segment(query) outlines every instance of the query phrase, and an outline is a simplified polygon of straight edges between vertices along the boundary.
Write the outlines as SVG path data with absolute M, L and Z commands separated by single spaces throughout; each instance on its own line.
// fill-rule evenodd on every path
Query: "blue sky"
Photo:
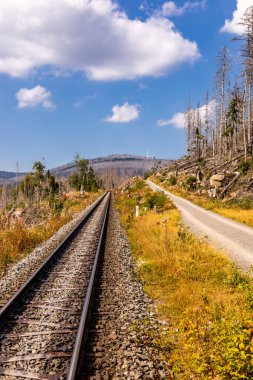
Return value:
M 237 0 L 177 1 L 173 2 L 159 1 L 120 0 L 117 5 L 111 0 L 58 0 L 53 2 L 48 0 L 31 0 L 14 0 L 9 4 L 0 4 L 1 46 L 5 46 L 0 55 L 0 170 L 15 170 L 17 160 L 21 170 L 30 170 L 33 162 L 44 158 L 47 167 L 54 167 L 71 161 L 76 151 L 88 158 L 117 153 L 128 153 L 166 158 L 176 158 L 184 153 L 184 131 L 172 116 L 184 111 L 190 93 L 193 103 L 204 102 L 206 89 L 212 89 L 212 80 L 215 70 L 216 56 L 220 48 L 226 44 L 235 55 L 238 43 L 232 41 L 233 33 L 238 33 L 236 22 L 240 8 L 248 6 L 250 0 Z M 224 32 L 219 31 L 227 19 L 233 22 L 228 22 Z M 157 126 L 158 120 L 162 120 L 167 125 Z

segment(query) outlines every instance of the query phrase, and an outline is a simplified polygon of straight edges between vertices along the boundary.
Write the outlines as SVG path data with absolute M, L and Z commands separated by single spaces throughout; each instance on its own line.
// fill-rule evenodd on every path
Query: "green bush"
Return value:
M 174 186 L 177 184 L 177 178 L 173 175 L 169 177 L 168 182 L 169 185 Z
M 148 171 L 144 173 L 144 178 L 145 180 L 149 178 L 151 175 L 152 177 L 153 172 L 152 171 Z
M 163 209 L 165 205 L 168 200 L 165 194 L 161 192 L 156 192 L 148 195 L 144 205 L 149 209 L 153 209 L 155 206 L 159 209 Z
M 6 210 L 8 211 L 12 210 L 12 209 L 14 206 L 14 204 L 12 203 L 7 203 L 5 207 Z
M 241 161 L 239 165 L 238 169 L 241 174 L 245 174 L 249 171 L 250 167 L 250 162 L 248 161 Z
M 189 176 L 186 180 L 183 185 L 186 189 L 190 191 L 194 191 L 196 188 L 196 177 L 194 176 Z
M 24 201 L 20 201 L 17 206 L 19 208 L 24 209 L 26 206 Z
M 64 206 L 63 202 L 57 197 L 51 196 L 49 199 L 49 205 L 53 214 L 54 215 L 56 216 L 61 214 L 61 212 Z
M 205 160 L 202 156 L 202 158 L 199 158 L 198 161 L 198 167 L 200 167 L 204 166 L 205 162 Z
M 145 186 L 146 185 L 144 181 L 142 180 L 137 180 L 135 184 L 133 184 L 135 185 L 131 187 L 131 191 L 133 191 L 142 190 Z

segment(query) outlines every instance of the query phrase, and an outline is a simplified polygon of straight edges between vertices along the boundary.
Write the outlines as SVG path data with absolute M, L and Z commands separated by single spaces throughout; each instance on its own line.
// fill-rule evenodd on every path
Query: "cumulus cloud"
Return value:
M 169 1 L 165 2 L 162 6 L 162 8 L 159 12 L 159 14 L 166 17 L 179 16 L 183 14 L 187 11 L 194 10 L 200 8 L 204 8 L 206 4 L 206 0 L 201 1 L 192 2 L 188 1 L 181 7 L 178 7 L 173 1 Z
M 237 7 L 235 11 L 233 12 L 233 16 L 231 20 L 226 19 L 224 25 L 221 29 L 222 32 L 226 32 L 236 34 L 242 34 L 243 32 L 243 25 L 240 24 L 245 13 L 248 8 L 253 5 L 252 0 L 237 0 Z
M 171 125 L 176 128 L 177 128 L 181 129 L 185 127 L 185 113 L 180 112 L 173 114 L 172 118 L 166 120 L 161 119 L 157 121 L 157 126 L 160 127 Z M 207 106 L 208 108 L 209 116 L 210 118 L 215 107 L 216 102 L 212 99 L 209 103 L 199 107 L 200 119 L 201 117 L 202 123 L 205 119 Z M 197 110 L 196 108 L 195 111 Z
M 114 105 L 112 108 L 112 115 L 107 117 L 106 117 L 105 121 L 109 123 L 127 123 L 131 121 L 133 121 L 139 118 L 140 109 L 139 105 L 131 105 L 127 102 L 125 102 L 122 106 L 118 105 Z
M 39 105 L 44 106 L 42 107 L 51 109 L 56 107 L 55 106 L 51 98 L 52 97 L 51 92 L 46 90 L 47 89 L 39 85 L 31 89 L 25 88 L 20 89 L 16 94 L 16 97 L 18 101 L 18 107 L 21 108 L 33 108 Z
M 200 116 L 200 117 L 202 120 L 203 121 L 205 119 L 206 115 L 206 110 L 208 107 L 209 117 L 213 116 L 212 115 L 212 114 L 214 111 L 217 104 L 215 100 L 210 100 L 209 103 L 205 104 L 199 108 Z
M 166 74 L 173 68 L 183 63 L 196 61 L 200 56 L 196 42 L 185 39 L 175 27 L 173 23 L 161 15 L 156 14 L 149 16 L 146 20 L 130 19 L 113 0 L 13 0 L 1 2 L 0 10 L 0 72 L 16 77 L 22 77 L 44 66 L 54 67 L 58 76 L 73 71 L 83 72 L 91 80 L 109 81 L 127 79 L 132 79 L 145 76 L 158 76 Z
M 157 126 L 159 126 L 159 127 L 171 125 L 177 128 L 184 128 L 185 124 L 185 117 L 184 113 L 175 113 L 172 118 L 165 120 L 160 119 L 160 120 L 157 121 Z

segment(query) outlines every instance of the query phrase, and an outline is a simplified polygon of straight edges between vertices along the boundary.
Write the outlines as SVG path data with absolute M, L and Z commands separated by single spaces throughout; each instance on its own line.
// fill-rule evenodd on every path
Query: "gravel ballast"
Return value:
M 91 317 L 90 327 L 91 331 L 88 337 L 89 350 L 86 354 L 85 362 L 90 364 L 84 372 L 84 379 L 122 379 L 126 380 L 143 379 L 171 379 L 157 351 L 151 345 L 146 343 L 149 339 L 145 335 L 148 329 L 165 329 L 165 324 L 157 320 L 153 303 L 143 292 L 142 285 L 138 282 L 134 273 L 134 266 L 131 253 L 125 232 L 121 226 L 118 215 L 113 205 L 110 210 L 110 217 L 103 261 L 101 262 L 100 267 L 94 305 Z

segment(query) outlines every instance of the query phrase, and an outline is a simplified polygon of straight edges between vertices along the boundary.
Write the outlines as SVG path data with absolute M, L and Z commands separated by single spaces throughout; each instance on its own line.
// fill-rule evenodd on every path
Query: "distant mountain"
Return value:
M 127 178 L 135 176 L 142 176 L 155 165 L 164 166 L 169 163 L 169 160 L 160 159 L 124 154 L 119 154 L 117 155 L 111 155 L 104 157 L 100 157 L 92 159 L 89 159 L 89 164 L 94 170 L 97 176 L 99 176 L 103 181 L 106 187 L 113 187 L 121 183 Z M 76 167 L 74 161 L 65 165 L 52 169 L 52 173 L 59 177 L 64 176 L 68 176 L 72 173 L 76 171 Z
M 12 180 L 16 179 L 17 174 L 14 172 L 0 171 L 0 182 Z M 20 173 L 19 172 L 18 177 L 23 177 L 26 173 Z
M 154 165 L 162 167 L 169 163 L 169 160 L 159 159 L 148 157 L 124 154 L 120 154 L 116 155 L 111 155 L 103 157 L 99 157 L 87 160 L 94 170 L 97 176 L 99 176 L 103 181 L 106 187 L 112 187 L 122 182 L 126 179 L 135 176 L 143 176 L 145 172 L 151 169 Z M 49 170 L 57 177 L 68 177 L 72 173 L 76 171 L 76 164 L 73 162 L 60 166 Z M 0 171 L 0 182 L 13 182 L 16 178 L 16 173 L 14 172 Z M 19 177 L 21 178 L 27 173 L 19 173 Z

